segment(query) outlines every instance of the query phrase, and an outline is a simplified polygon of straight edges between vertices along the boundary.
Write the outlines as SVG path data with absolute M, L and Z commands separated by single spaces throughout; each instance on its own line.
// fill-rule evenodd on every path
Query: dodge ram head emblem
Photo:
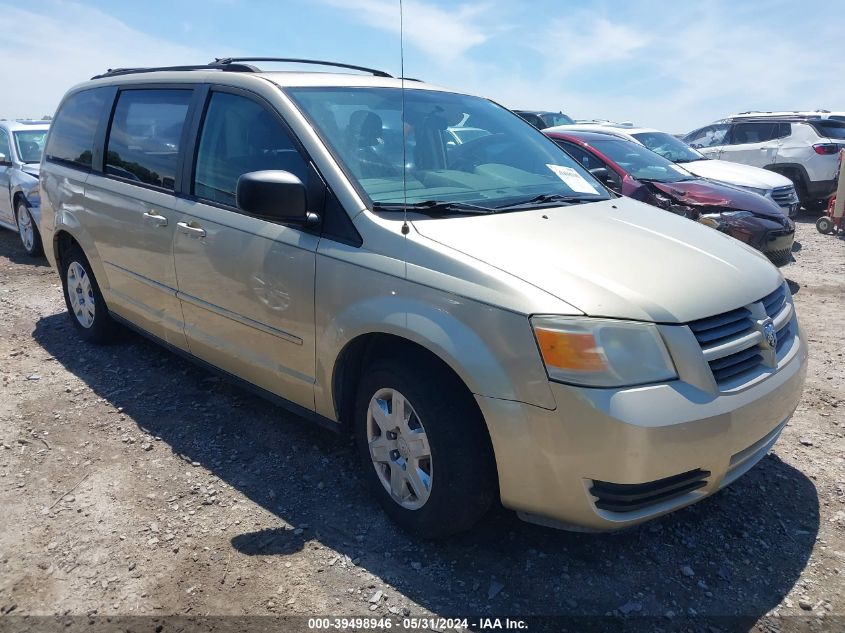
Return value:
M 771 319 L 767 319 L 763 324 L 762 329 L 763 335 L 766 343 L 772 350 L 776 349 L 777 345 L 777 333 L 775 329 L 773 321 Z

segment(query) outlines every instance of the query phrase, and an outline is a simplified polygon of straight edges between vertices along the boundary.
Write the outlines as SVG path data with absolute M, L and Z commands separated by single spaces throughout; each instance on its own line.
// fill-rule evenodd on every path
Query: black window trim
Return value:
M 185 143 L 191 143 L 187 132 L 194 112 L 198 105 L 197 84 L 189 83 L 159 83 L 128 84 L 116 86 L 108 116 L 104 118 L 105 124 L 95 137 L 95 153 L 92 162 L 92 171 L 108 179 L 167 194 L 178 196 L 181 190 L 183 169 Z M 119 100 L 120 94 L 127 91 L 146 90 L 168 90 L 190 90 L 192 93 L 182 130 L 175 172 L 175 180 L 173 189 L 150 184 L 115 175 L 106 171 L 106 157 L 113 119 Z
M 349 218 L 348 227 L 349 235 L 339 235 L 325 233 L 325 216 L 330 198 L 334 198 L 339 204 L 339 200 L 334 194 L 320 170 L 299 138 L 278 110 L 260 94 L 244 88 L 223 84 L 204 83 L 198 86 L 200 95 L 197 100 L 194 114 L 189 120 L 190 145 L 186 145 L 184 149 L 185 160 L 182 166 L 181 182 L 183 186 L 180 196 L 191 201 L 309 233 L 316 233 L 322 237 L 360 248 L 364 241 L 352 222 L 346 209 L 340 204 L 342 212 Z M 201 134 L 214 92 L 230 94 L 249 99 L 267 111 L 284 129 L 301 155 L 308 169 L 319 181 L 323 189 L 323 201 L 315 211 L 320 215 L 320 223 L 313 226 L 298 225 L 251 215 L 234 206 L 204 198 L 194 193 L 194 182 Z
M 102 159 L 103 153 L 102 136 L 107 128 L 107 123 L 110 116 L 104 116 L 111 111 L 117 90 L 117 86 L 96 86 L 87 87 L 68 93 L 62 100 L 51 123 L 47 138 L 45 140 L 44 161 L 88 174 L 102 170 Z M 85 166 L 70 160 L 52 156 L 47 153 L 51 136 L 54 132 L 56 123 L 63 108 L 71 98 L 82 93 L 96 90 L 104 90 L 105 99 L 99 116 L 93 139 L 92 156 L 92 162 L 90 166 Z

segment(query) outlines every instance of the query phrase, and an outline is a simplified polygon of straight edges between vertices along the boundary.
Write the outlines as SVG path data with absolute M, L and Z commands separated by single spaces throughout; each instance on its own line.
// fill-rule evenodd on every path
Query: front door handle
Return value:
M 198 226 L 197 226 L 183 222 L 178 222 L 177 225 L 178 228 L 181 233 L 197 238 L 204 238 L 207 234 L 206 230 Z
M 152 225 L 162 227 L 167 226 L 168 220 L 166 217 L 159 214 L 153 210 L 149 210 L 143 214 L 145 222 Z

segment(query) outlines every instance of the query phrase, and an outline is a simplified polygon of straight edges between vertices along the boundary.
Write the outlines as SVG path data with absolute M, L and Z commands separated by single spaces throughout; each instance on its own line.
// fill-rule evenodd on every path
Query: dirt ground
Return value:
M 85 621 L 119 623 L 124 616 L 156 616 L 156 631 L 175 630 L 163 616 L 419 616 L 468 617 L 480 629 L 479 617 L 571 616 L 548 629 L 588 630 L 591 616 L 624 616 L 624 622 L 649 621 L 648 630 L 667 630 L 679 621 L 691 630 L 778 630 L 799 621 L 820 630 L 845 629 L 845 329 L 845 239 L 817 234 L 809 215 L 799 221 L 795 262 L 784 268 L 812 347 L 806 389 L 800 406 L 770 455 L 733 486 L 694 506 L 624 533 L 596 535 L 561 532 L 525 524 L 507 511 L 496 509 L 476 531 L 439 544 L 414 541 L 393 526 L 366 493 L 349 439 L 310 426 L 258 398 L 133 335 L 113 347 L 83 345 L 67 319 L 57 276 L 42 260 L 27 259 L 14 233 L 0 230 L 0 631 L 44 630 L 47 624 L 76 616 Z

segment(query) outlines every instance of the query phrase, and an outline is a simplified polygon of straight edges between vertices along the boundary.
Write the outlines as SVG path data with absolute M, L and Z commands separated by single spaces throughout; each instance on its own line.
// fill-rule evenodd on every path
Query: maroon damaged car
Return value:
M 601 133 L 572 131 L 568 132 L 544 132 L 614 192 L 653 205 L 711 226 L 761 251 L 778 267 L 790 262 L 795 229 L 793 221 L 786 217 L 777 204 L 757 194 L 700 178 L 639 144 L 617 137 Z

